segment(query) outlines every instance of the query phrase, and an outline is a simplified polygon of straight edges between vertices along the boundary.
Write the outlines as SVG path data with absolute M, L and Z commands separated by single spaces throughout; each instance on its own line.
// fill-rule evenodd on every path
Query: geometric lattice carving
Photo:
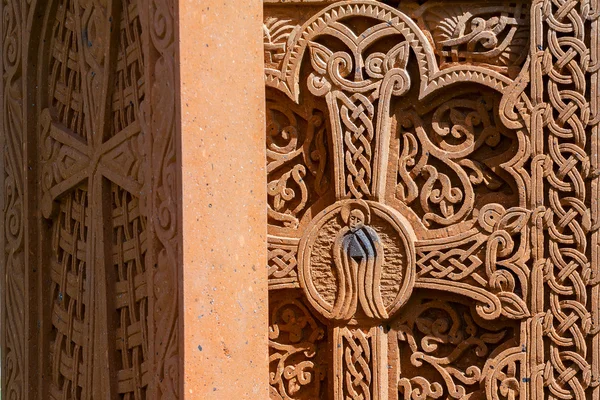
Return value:
M 137 1 L 129 0 L 122 0 L 121 27 L 119 35 L 118 54 L 116 65 L 115 81 L 111 104 L 112 117 L 111 132 L 110 137 L 128 127 L 131 129 L 135 122 L 139 122 L 140 114 L 140 106 L 146 92 L 144 71 L 144 63 L 140 9 Z
M 53 257 L 49 266 L 52 271 L 52 322 L 54 327 L 51 342 L 51 354 L 52 376 L 50 397 L 54 399 L 69 398 L 80 398 L 83 391 L 89 390 L 88 381 L 91 372 L 88 360 L 90 356 L 89 349 L 90 290 L 88 285 L 90 272 L 88 263 L 90 215 L 88 192 L 85 187 L 80 187 L 61 201 L 59 215 L 53 227 L 52 244 Z
M 139 192 L 145 175 L 141 166 L 140 105 L 144 98 L 143 59 L 141 48 L 141 27 L 136 3 L 124 1 L 122 5 L 118 55 L 116 59 L 116 85 L 114 89 L 103 87 L 102 76 L 106 73 L 112 59 L 103 54 L 110 46 L 108 26 L 99 26 L 95 16 L 81 18 L 77 2 L 66 2 L 58 8 L 52 32 L 50 106 L 42 112 L 43 167 L 44 174 L 43 199 L 45 217 L 53 219 L 56 243 L 52 251 L 57 257 L 54 270 L 56 288 L 53 324 L 56 337 L 52 361 L 57 398 L 68 395 L 75 399 L 92 390 L 90 386 L 92 373 L 98 383 L 95 364 L 104 362 L 97 351 L 109 353 L 107 361 L 115 358 L 116 382 L 103 381 L 105 389 L 124 398 L 144 399 L 149 382 L 148 313 L 146 216 L 140 207 Z M 116 333 L 106 335 L 107 341 L 97 341 L 98 333 L 114 320 L 117 327 Z M 103 95 L 112 99 L 110 112 L 97 107 Z M 59 218 L 53 215 L 57 198 L 62 203 Z M 79 37 L 77 24 L 88 24 L 83 36 Z M 85 192 L 71 187 L 82 180 Z M 111 198 L 112 210 L 102 206 L 107 198 Z M 104 224 L 113 225 L 109 235 L 104 234 Z M 69 282 L 77 290 L 70 295 Z M 105 179 L 112 180 L 110 193 Z M 95 7 L 87 5 L 89 12 Z
M 144 399 L 149 380 L 148 327 L 148 290 L 146 266 L 147 238 L 147 218 L 140 213 L 139 200 L 124 190 L 113 184 L 112 192 L 113 202 L 112 220 L 113 224 L 113 261 L 115 269 L 115 287 L 114 292 L 117 323 L 116 347 L 118 352 L 118 391 L 123 399 Z
M 59 9 L 53 22 L 52 30 L 53 34 L 50 45 L 51 55 L 49 70 L 50 75 L 48 80 L 49 88 L 52 97 L 51 104 L 57 115 L 57 120 L 61 122 L 69 129 L 85 139 L 89 139 L 90 133 L 85 123 L 84 99 L 79 60 L 80 54 L 76 23 L 77 3 L 72 0 L 60 0 L 58 5 Z
M 51 252 L 55 258 L 53 280 L 57 287 L 52 294 L 54 304 L 53 333 L 56 337 L 52 357 L 55 398 L 80 398 L 100 384 L 107 393 L 117 393 L 123 398 L 144 399 L 149 382 L 148 313 L 146 216 L 140 206 L 139 194 L 144 174 L 141 165 L 140 104 L 144 97 L 143 56 L 141 49 L 141 27 L 136 3 L 122 2 L 115 89 L 109 88 L 103 80 L 112 66 L 110 25 L 99 24 L 99 14 L 113 11 L 65 1 L 58 8 L 52 30 L 49 91 L 49 106 L 42 111 L 41 126 L 43 183 L 42 198 L 44 216 L 52 220 L 55 244 Z M 116 382 L 111 382 L 111 372 L 99 378 L 97 364 L 116 369 Z M 109 328 L 112 321 L 116 322 L 117 332 L 105 333 L 103 338 L 98 332 Z M 106 110 L 98 104 L 107 97 L 111 99 L 111 110 Z M 78 35 L 81 25 L 85 26 L 83 35 Z M 104 225 L 113 226 L 107 235 Z M 108 365 L 114 359 L 116 365 Z
M 140 199 L 112 182 L 112 235 L 113 245 L 112 258 L 115 270 L 114 294 L 117 325 L 116 343 L 118 366 L 117 378 L 118 382 L 118 392 L 121 399 L 145 399 L 150 379 L 150 359 L 148 343 L 149 332 L 148 317 L 148 279 L 146 254 L 148 249 L 147 217 L 140 205 Z M 114 151 L 114 159 L 118 162 L 122 176 L 134 177 L 139 183 L 144 181 L 144 173 L 140 158 L 140 148 L 143 144 L 140 133 L 140 108 L 145 96 L 144 61 L 142 46 L 142 29 L 140 19 L 140 9 L 135 1 L 123 1 L 122 8 L 114 91 L 112 95 L 111 112 L 110 137 L 123 134 L 136 138 L 126 142 Z

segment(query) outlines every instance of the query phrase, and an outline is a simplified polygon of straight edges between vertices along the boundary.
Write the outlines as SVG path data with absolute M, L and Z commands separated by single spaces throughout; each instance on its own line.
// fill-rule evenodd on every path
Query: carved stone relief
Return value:
M 313 316 L 297 291 L 281 291 L 271 296 L 270 301 L 269 336 L 270 396 L 277 399 L 319 399 L 327 391 L 327 328 L 317 317 Z
M 265 57 L 268 242 L 270 396 L 275 399 L 423 399 L 427 398 L 546 399 L 600 399 L 600 203 L 599 0 L 465 1 L 265 1 L 264 42 Z M 178 398 L 178 264 L 179 257 L 176 144 L 176 4 L 168 0 L 2 0 L 2 61 L 1 250 L 2 282 L 2 393 L 8 398 Z
M 269 214 L 279 204 L 277 217 L 269 220 L 269 285 L 272 300 L 292 289 L 306 319 L 318 321 L 328 333 L 328 349 L 320 352 L 327 377 L 309 382 L 330 385 L 312 398 L 333 399 L 546 399 L 589 399 L 600 397 L 599 240 L 598 163 L 600 2 L 575 0 L 419 2 L 381 2 L 369 0 L 349 0 L 337 2 L 301 2 L 265 1 L 264 43 L 267 109 L 277 113 L 280 122 L 268 124 L 267 143 L 269 178 Z M 302 398 L 272 385 L 271 399 Z M 288 162 L 287 171 L 272 176 L 271 167 Z M 318 190 L 319 177 L 328 177 L 328 190 Z M 273 150 L 283 161 L 274 165 Z
M 177 398 L 179 390 L 177 272 L 178 258 L 177 170 L 175 143 L 175 40 L 174 3 L 162 0 L 137 1 L 133 0 L 87 1 L 67 0 L 37 1 L 6 0 L 2 3 L 3 83 L 3 109 L 4 165 L 3 234 L 3 307 L 2 364 L 2 394 L 12 399 L 88 399 L 99 397 L 116 399 Z

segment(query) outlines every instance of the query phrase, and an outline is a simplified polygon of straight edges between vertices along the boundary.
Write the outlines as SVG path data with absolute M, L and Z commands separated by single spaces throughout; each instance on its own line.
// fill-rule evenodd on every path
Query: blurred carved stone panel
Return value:
M 598 171 L 599 121 L 599 2 L 570 0 L 510 1 L 402 2 L 365 0 L 283 2 L 264 1 L 265 82 L 271 119 L 266 136 L 269 191 L 268 210 L 279 219 L 269 218 L 269 286 L 272 299 L 284 289 L 300 290 L 307 309 L 319 318 L 329 331 L 326 399 L 546 399 L 579 399 L 600 397 L 600 320 L 597 312 L 600 290 Z M 274 388 L 270 398 L 301 398 Z M 272 173 L 271 166 L 287 164 L 287 172 Z M 327 177 L 328 191 L 319 188 L 320 177 Z M 273 150 L 283 161 L 274 165 Z M 272 213 L 277 200 L 279 214 Z
M 3 235 L 2 326 L 2 395 L 12 399 L 153 399 L 178 397 L 178 252 L 177 181 L 175 135 L 175 29 L 172 2 L 161 0 L 144 1 L 130 0 L 88 1 L 66 0 L 34 1 L 7 0 L 2 2 L 3 84 L 3 188 Z

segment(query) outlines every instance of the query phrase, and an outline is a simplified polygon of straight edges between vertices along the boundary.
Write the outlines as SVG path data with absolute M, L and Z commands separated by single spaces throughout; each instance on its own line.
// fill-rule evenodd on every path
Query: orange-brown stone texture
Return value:
M 2 115 L 0 119 L 0 292 L 1 394 L 8 399 L 274 399 L 280 400 L 557 399 L 600 399 L 600 18 L 600 0 L 483 1 L 261 0 L 1 0 Z
M 268 397 L 268 347 L 266 334 L 267 326 L 268 298 L 266 275 L 266 211 L 264 205 L 266 186 L 264 135 L 264 94 L 262 37 L 262 5 L 260 1 L 235 2 L 212 1 L 180 1 L 180 46 L 183 208 L 183 338 L 183 396 L 190 399 L 264 399 Z

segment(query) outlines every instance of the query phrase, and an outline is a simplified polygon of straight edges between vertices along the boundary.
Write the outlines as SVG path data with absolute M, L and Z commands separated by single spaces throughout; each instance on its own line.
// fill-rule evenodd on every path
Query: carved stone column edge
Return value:
M 6 390 L 6 366 L 4 354 L 6 354 L 5 330 L 6 312 L 5 306 L 6 302 L 5 293 L 6 284 L 5 280 L 6 272 L 6 246 L 4 229 L 0 229 L 0 295 L 0 333 L 0 394 Z M 5 163 L 5 154 L 7 150 L 5 142 L 5 138 L 4 105 L 4 96 L 0 96 L 0 107 L 3 113 L 0 119 L 0 157 L 0 209 L 2 212 L 0 215 L 3 225 L 6 218 L 5 201 L 5 184 L 6 180 Z M 4 94 L 4 77 L 0 81 L 0 93 Z M 0 63 L 4 72 L 4 56 L 0 51 Z M 0 18 L 0 32 L 4 33 L 4 21 Z M 4 6 L 4 2 L 0 2 L 0 15 L 3 15 Z
M 148 394 L 151 399 L 180 399 L 182 373 L 180 339 L 181 324 L 180 297 L 182 273 L 181 268 L 181 220 L 179 213 L 181 208 L 180 153 L 177 144 L 179 133 L 177 115 L 178 106 L 177 99 L 177 0 L 138 0 L 143 30 L 143 44 L 147 96 L 142 108 L 145 155 L 147 162 L 145 200 L 148 211 L 150 250 L 147 258 L 149 305 L 149 350 L 152 373 Z
M 180 342 L 183 355 L 182 397 L 188 399 L 255 399 L 268 397 L 268 361 L 267 342 L 268 322 L 266 249 L 266 183 L 264 135 L 265 126 L 264 115 L 265 99 L 263 73 L 262 0 L 242 2 L 208 0 L 200 3 L 190 0 L 180 0 L 178 12 L 179 32 L 179 81 L 177 87 L 180 92 L 181 172 L 182 195 L 180 217 L 182 221 L 182 293 L 180 309 L 183 322 Z

